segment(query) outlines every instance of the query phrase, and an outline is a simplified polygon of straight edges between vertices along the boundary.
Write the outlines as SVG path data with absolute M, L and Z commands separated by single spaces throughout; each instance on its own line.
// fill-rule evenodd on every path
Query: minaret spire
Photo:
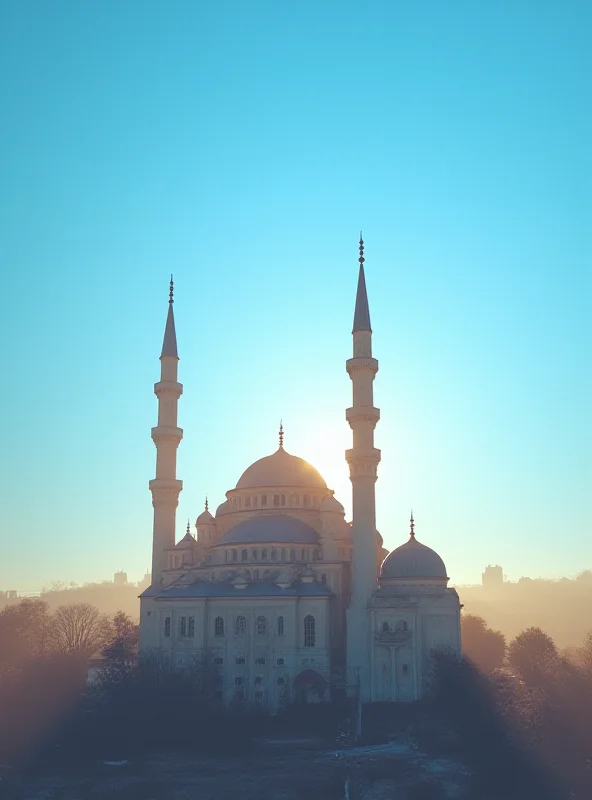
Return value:
M 152 572 L 152 585 L 161 585 L 166 567 L 166 550 L 174 546 L 176 513 L 182 482 L 176 478 L 177 449 L 183 435 L 182 429 L 177 426 L 178 401 L 183 391 L 182 385 L 177 381 L 179 360 L 178 355 L 173 308 L 174 298 L 174 284 L 172 274 L 169 286 L 169 303 L 161 356 L 161 380 L 154 385 L 154 391 L 158 399 L 158 425 L 151 430 L 152 438 L 157 449 L 156 476 L 149 484 L 154 510 Z
M 411 538 L 415 538 L 415 526 L 413 512 L 411 509 L 410 524 L 410 536 Z
M 353 404 L 345 413 L 353 434 L 353 447 L 345 453 L 350 468 L 353 508 L 352 532 L 353 552 L 351 570 L 351 598 L 347 613 L 347 678 L 349 687 L 359 686 L 361 702 L 373 700 L 371 660 L 370 654 L 372 645 L 369 603 L 377 587 L 378 567 L 378 551 L 375 512 L 375 485 L 381 453 L 374 446 L 374 430 L 381 413 L 373 404 L 373 382 L 378 369 L 378 361 L 372 357 L 372 334 L 364 271 L 364 242 L 360 233 L 359 252 L 359 271 L 353 330 L 353 357 L 346 362 L 346 368 L 352 382 Z
M 279 435 L 279 449 L 283 449 L 284 432 L 282 420 L 280 420 Z
M 362 236 L 362 232 L 360 232 L 359 249 L 359 270 L 354 317 L 352 334 L 361 331 L 371 331 L 370 317 L 365 278 L 364 267 L 365 258 L 364 255 L 364 242 Z
M 177 343 L 173 309 L 174 297 L 174 285 L 173 276 L 171 275 L 169 290 L 169 305 L 161 354 L 161 358 L 166 357 L 178 358 Z

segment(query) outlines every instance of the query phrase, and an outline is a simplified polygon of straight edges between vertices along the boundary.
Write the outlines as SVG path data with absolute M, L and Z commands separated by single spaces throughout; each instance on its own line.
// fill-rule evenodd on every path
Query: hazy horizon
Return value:
M 352 438 L 344 417 L 352 395 L 344 361 L 350 357 L 359 229 L 363 229 L 374 352 L 381 365 L 373 388 L 381 416 L 375 438 L 382 455 L 377 486 L 377 525 L 389 550 L 406 541 L 411 507 L 418 539 L 441 553 L 453 584 L 477 584 L 487 563 L 499 563 L 509 578 L 574 575 L 592 565 L 591 299 L 592 111 L 588 82 L 592 61 L 588 38 L 592 9 L 587 3 L 440 4 L 354 3 L 177 3 L 25 4 L 9 0 L 0 7 L 0 79 L 5 111 L 0 137 L 0 260 L 4 277 L 2 330 L 5 347 L 1 588 L 39 587 L 52 581 L 99 581 L 121 569 L 140 579 L 151 561 L 152 508 L 148 482 L 155 474 L 155 450 L 151 441 L 170 273 L 175 273 L 175 308 L 182 384 L 178 477 L 184 481 L 177 516 L 177 538 L 202 510 L 206 493 L 214 510 L 250 463 L 276 450 L 279 419 L 283 419 L 286 449 L 315 465 L 351 516 L 351 490 L 344 453 Z

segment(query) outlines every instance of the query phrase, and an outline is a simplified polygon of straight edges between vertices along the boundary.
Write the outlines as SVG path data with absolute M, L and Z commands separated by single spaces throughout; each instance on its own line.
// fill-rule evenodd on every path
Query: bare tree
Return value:
M 56 648 L 61 653 L 73 655 L 88 660 L 101 648 L 106 644 L 112 634 L 110 619 L 99 612 L 97 608 L 87 603 L 79 603 L 60 607 L 55 611 L 53 619 L 53 630 Z

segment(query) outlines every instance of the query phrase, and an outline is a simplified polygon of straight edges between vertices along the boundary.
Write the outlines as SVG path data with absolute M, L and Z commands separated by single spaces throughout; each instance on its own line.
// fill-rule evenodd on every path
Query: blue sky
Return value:
M 178 475 L 184 482 L 178 513 L 178 532 L 201 511 L 205 493 L 216 506 L 251 462 L 275 449 L 280 416 L 286 429 L 286 449 L 314 462 L 349 510 L 351 493 L 343 452 L 351 441 L 344 415 L 352 394 L 344 363 L 350 352 L 359 229 L 364 231 L 375 354 L 380 362 L 374 398 L 382 413 L 375 439 L 383 454 L 377 490 L 378 525 L 389 548 L 405 541 L 412 506 L 418 538 L 441 552 L 453 582 L 477 582 L 486 563 L 501 563 L 509 578 L 570 575 L 592 565 L 591 305 L 592 125 L 590 29 L 592 10 L 588 2 L 296 2 L 33 2 L 5 0 L 0 7 L 0 262 L 2 266 L 3 418 L 0 588 L 37 589 L 53 580 L 100 581 L 121 567 L 137 580 L 150 562 L 152 509 L 147 485 L 156 465 L 149 429 L 157 422 L 155 397 L 170 272 L 175 274 L 184 439 L 179 449 Z

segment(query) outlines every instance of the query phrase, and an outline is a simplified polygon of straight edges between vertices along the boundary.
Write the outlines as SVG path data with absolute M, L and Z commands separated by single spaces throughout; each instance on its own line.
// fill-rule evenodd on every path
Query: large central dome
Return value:
M 256 488 L 270 486 L 298 487 L 327 489 L 326 483 L 318 471 L 306 461 L 288 453 L 281 446 L 276 452 L 257 461 L 247 468 L 238 481 L 236 489 Z

